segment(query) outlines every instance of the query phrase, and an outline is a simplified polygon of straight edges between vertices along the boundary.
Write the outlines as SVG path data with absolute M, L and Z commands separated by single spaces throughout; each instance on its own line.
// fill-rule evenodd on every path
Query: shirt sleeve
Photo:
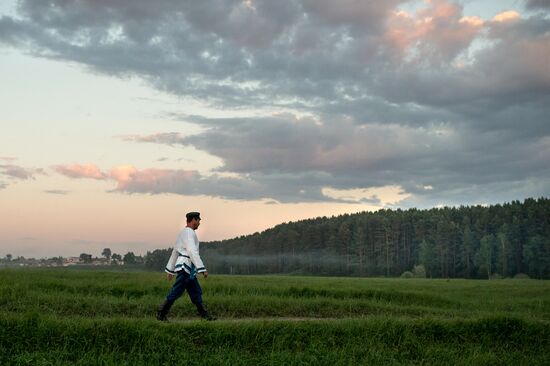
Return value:
M 191 261 L 194 265 L 198 273 L 206 272 L 206 269 L 201 258 L 199 254 L 198 242 L 196 241 L 195 236 L 192 230 L 187 230 L 184 236 L 184 243 Z
M 175 269 L 176 261 L 178 257 L 178 251 L 174 248 L 167 264 L 165 270 L 165 272 L 172 274 L 176 274 Z

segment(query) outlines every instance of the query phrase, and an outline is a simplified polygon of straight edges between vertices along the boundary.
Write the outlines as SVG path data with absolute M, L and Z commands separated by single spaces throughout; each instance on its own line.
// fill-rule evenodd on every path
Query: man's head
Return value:
M 200 217 L 200 213 L 198 212 L 190 212 L 186 214 L 187 226 L 195 230 L 199 227 L 201 218 Z

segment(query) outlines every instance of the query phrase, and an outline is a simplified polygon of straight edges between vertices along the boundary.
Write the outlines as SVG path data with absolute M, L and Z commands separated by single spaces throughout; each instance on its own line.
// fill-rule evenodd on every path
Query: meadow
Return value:
M 207 280 L 201 279 L 205 303 L 218 320 L 212 323 L 200 320 L 186 295 L 175 303 L 168 323 L 157 322 L 154 317 L 156 309 L 171 286 L 162 273 L 55 269 L 5 270 L 0 270 L 0 365 L 306 365 L 550 365 L 550 282 L 535 280 L 455 280 L 311 277 L 285 276 L 245 276 L 211 275 Z

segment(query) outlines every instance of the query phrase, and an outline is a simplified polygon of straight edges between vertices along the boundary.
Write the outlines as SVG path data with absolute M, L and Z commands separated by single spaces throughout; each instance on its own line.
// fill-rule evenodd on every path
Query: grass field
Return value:
M 161 273 L 139 272 L 106 272 L 59 269 L 55 270 L 0 270 L 0 365 L 222 365 L 295 365 L 310 364 L 335 365 L 550 365 L 550 282 L 531 280 L 500 280 L 496 281 L 338 278 L 271 276 L 213 276 L 201 281 L 207 306 L 220 319 L 214 323 L 199 320 L 187 296 L 177 301 L 172 310 L 170 323 L 160 323 L 154 319 L 154 312 L 171 286 Z

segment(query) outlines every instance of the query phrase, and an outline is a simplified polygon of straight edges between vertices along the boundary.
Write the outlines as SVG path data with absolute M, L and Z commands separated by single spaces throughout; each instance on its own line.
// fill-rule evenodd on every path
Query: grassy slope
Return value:
M 406 364 L 517 365 L 550 364 L 550 283 L 542 281 L 497 281 L 373 279 L 257 276 L 252 277 L 214 276 L 202 282 L 205 300 L 222 321 L 211 323 L 197 321 L 188 298 L 179 299 L 171 315 L 180 321 L 163 325 L 152 319 L 154 310 L 171 285 L 157 273 L 128 273 L 52 270 L 0 271 L 0 364 L 183 364 L 302 364 L 306 363 L 327 364 Z M 267 317 L 287 319 L 297 317 L 303 321 L 263 320 Z

